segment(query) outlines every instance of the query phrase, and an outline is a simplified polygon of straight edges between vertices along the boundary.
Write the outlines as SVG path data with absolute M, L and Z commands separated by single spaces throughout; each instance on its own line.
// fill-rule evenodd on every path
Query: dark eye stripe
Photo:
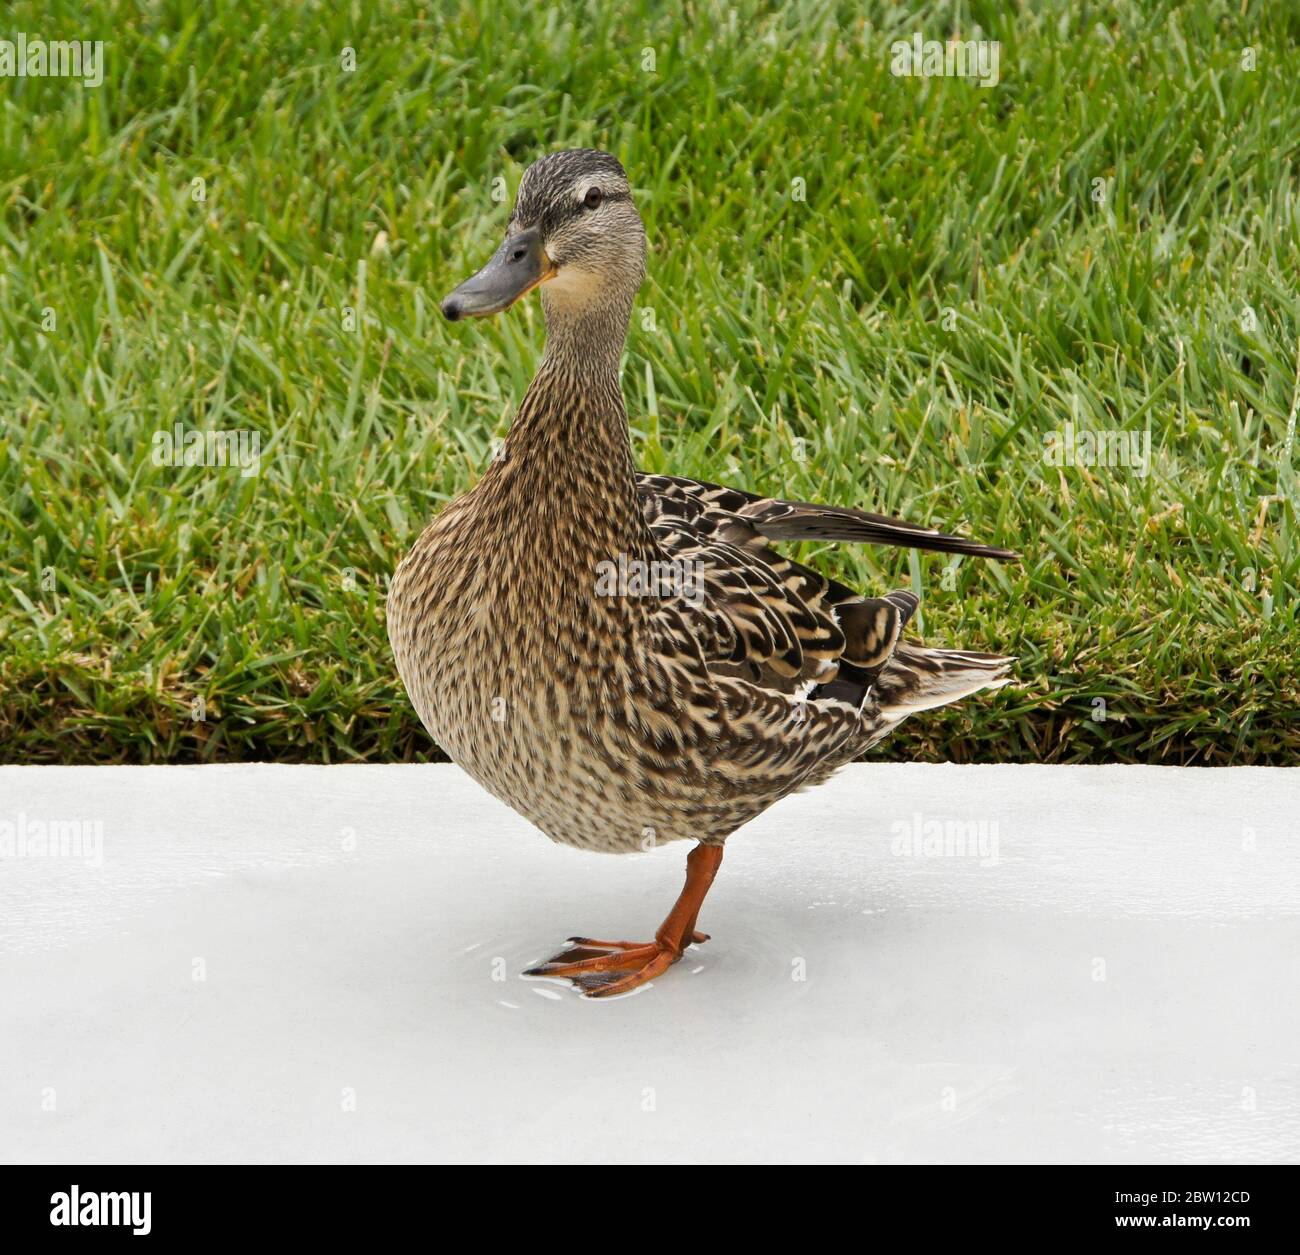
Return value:
M 630 192 L 602 192 L 601 204 L 632 201 Z M 571 212 L 575 216 L 589 211 L 584 199 L 577 202 Z

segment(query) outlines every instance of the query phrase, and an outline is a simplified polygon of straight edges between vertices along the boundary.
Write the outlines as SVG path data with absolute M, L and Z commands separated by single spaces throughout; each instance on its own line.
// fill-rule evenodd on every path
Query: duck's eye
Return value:
M 583 202 L 585 208 L 589 210 L 593 210 L 599 207 L 602 202 L 603 196 L 602 190 L 598 187 L 592 186 L 586 193 Z

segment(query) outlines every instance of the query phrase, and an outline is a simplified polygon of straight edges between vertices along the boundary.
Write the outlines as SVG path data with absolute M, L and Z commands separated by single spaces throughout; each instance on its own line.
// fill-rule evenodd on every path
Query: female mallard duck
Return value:
M 854 510 L 778 500 L 684 478 L 635 471 L 618 371 L 634 297 L 645 275 L 646 235 L 621 164 L 600 150 L 572 150 L 545 156 L 525 171 L 504 242 L 482 270 L 453 291 L 440 307 L 448 320 L 496 314 L 540 284 L 547 349 L 503 446 L 477 486 L 448 505 L 424 531 L 395 574 L 388 602 L 389 633 L 401 678 L 427 730 L 457 764 L 554 840 L 595 851 L 630 852 L 668 841 L 692 839 L 684 889 L 651 943 L 581 939 L 529 975 L 564 976 L 591 997 L 624 993 L 663 973 L 690 943 L 707 940 L 695 924 L 730 833 L 787 794 L 821 782 L 913 714 L 1007 682 L 1010 657 L 920 647 L 900 638 L 918 598 L 905 590 L 870 599 L 774 552 L 769 541 L 857 541 L 1006 559 L 1015 554 L 893 519 Z

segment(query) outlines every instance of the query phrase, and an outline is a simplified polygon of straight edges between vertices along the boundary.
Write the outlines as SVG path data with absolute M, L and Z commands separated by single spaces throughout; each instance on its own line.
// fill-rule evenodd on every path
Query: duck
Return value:
M 610 998 L 640 991 L 705 940 L 697 921 L 731 834 L 787 795 L 817 785 L 880 742 L 907 717 L 1010 683 L 1014 656 L 925 646 L 903 635 L 919 601 L 910 589 L 867 596 L 782 553 L 776 544 L 803 541 L 866 543 L 1011 562 L 1015 552 L 860 509 L 780 499 L 683 476 L 638 471 L 619 372 L 635 298 L 646 276 L 647 236 L 626 172 L 617 157 L 597 149 L 571 149 L 542 155 L 522 175 L 504 238 L 487 263 L 440 302 L 449 322 L 496 316 L 537 289 L 546 326 L 545 351 L 498 452 L 474 486 L 443 507 L 402 559 L 390 582 L 386 622 L 397 670 L 412 705 L 434 742 L 473 779 L 556 842 L 592 852 L 631 853 L 688 842 L 684 888 L 651 940 L 641 942 L 574 935 L 553 957 L 522 975 L 561 981 L 587 998 Z

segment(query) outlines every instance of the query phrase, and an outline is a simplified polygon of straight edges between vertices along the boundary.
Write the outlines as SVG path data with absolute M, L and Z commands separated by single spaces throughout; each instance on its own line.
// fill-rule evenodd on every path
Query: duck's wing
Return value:
M 857 599 L 855 592 L 772 550 L 753 521 L 726 507 L 728 503 L 697 490 L 705 486 L 659 476 L 639 476 L 637 484 L 643 515 L 663 555 L 690 575 L 687 620 L 706 658 L 733 674 L 787 691 L 799 682 L 833 672 L 845 647 L 845 637 L 833 609 L 837 602 Z
M 769 498 L 713 483 L 674 476 L 637 474 L 637 488 L 643 499 L 670 498 L 691 500 L 709 512 L 724 512 L 747 519 L 760 534 L 772 540 L 858 542 L 1009 560 L 1019 558 L 1013 550 L 990 546 L 897 519 L 856 509 Z
M 636 481 L 642 512 L 664 559 L 690 565 L 694 595 L 666 598 L 653 623 L 655 668 L 674 677 L 659 733 L 664 749 L 656 769 L 672 774 L 674 792 L 689 796 L 698 814 L 721 808 L 733 828 L 788 792 L 818 782 L 874 744 L 908 715 L 1005 682 L 1012 658 L 921 647 L 900 638 L 919 601 L 910 590 L 870 598 L 778 553 L 770 540 L 842 538 L 1003 557 L 1012 553 L 864 512 L 767 499 L 722 486 L 675 477 L 641 474 Z
M 854 539 L 954 552 L 1013 558 L 1013 553 L 865 512 L 770 499 L 714 484 L 676 477 L 638 474 L 637 487 L 644 516 L 666 558 L 688 565 L 700 586 L 690 619 L 705 657 L 736 675 L 787 692 L 810 680 L 820 685 L 814 694 L 858 703 L 894 653 L 904 626 L 916 608 L 917 598 L 908 590 L 870 598 L 775 551 L 767 541 L 778 539 Z

